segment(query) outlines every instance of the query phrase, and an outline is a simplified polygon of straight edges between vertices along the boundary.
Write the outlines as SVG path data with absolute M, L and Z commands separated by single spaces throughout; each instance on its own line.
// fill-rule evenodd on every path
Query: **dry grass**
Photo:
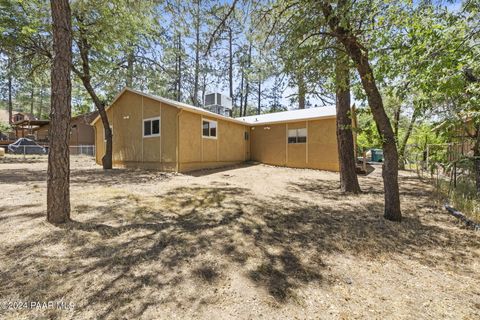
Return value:
M 268 167 L 264 165 L 248 166 L 185 175 L 136 170 L 116 170 L 104 172 L 85 158 L 78 158 L 72 162 L 72 222 L 62 226 L 53 226 L 45 222 L 45 159 L 23 160 L 10 158 L 0 165 L 0 180 L 4 197 L 0 209 L 0 234 L 2 241 L 0 256 L 0 300 L 67 301 L 76 304 L 73 310 L 0 310 L 0 318 L 30 318 L 34 316 L 83 319 L 98 318 L 208 318 L 212 319 L 289 318 L 430 318 L 472 319 L 480 317 L 480 234 L 462 228 L 432 201 L 430 187 L 406 172 L 401 175 L 404 221 L 399 224 L 382 219 L 382 194 L 379 168 L 360 181 L 366 193 L 359 196 L 344 196 L 338 192 L 337 174 L 319 171 Z

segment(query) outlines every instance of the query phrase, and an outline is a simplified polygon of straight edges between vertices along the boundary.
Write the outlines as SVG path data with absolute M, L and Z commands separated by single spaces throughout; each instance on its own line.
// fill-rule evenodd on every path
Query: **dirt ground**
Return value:
M 184 318 L 207 319 L 473 319 L 480 319 L 480 233 L 463 228 L 432 199 L 431 188 L 410 173 L 401 172 L 401 196 L 404 219 L 400 224 L 382 219 L 383 199 L 380 167 L 359 181 L 365 194 L 345 197 L 338 192 L 338 174 L 322 171 L 273 167 L 264 165 L 246 165 L 221 170 L 203 171 L 187 175 L 137 170 L 112 170 L 105 173 L 88 158 L 72 158 L 71 198 L 73 223 L 55 227 L 46 222 L 46 158 L 8 158 L 0 161 L 0 180 L 2 199 L 0 206 L 0 319 L 45 318 L 87 319 L 98 318 L 161 319 Z M 17 302 L 36 302 L 26 306 Z M 39 306 L 50 301 L 54 306 Z

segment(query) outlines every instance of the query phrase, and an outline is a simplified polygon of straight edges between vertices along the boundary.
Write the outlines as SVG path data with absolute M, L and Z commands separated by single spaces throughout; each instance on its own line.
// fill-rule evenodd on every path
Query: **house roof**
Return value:
M 202 108 L 197 107 L 173 100 L 153 95 L 145 93 L 140 91 L 125 87 L 114 99 L 110 105 L 105 109 L 107 110 L 111 108 L 114 104 L 124 93 L 128 91 L 151 99 L 171 105 L 180 109 L 207 116 L 214 118 L 220 119 L 245 125 L 245 122 L 231 118 L 220 115 L 209 111 Z M 90 123 L 93 125 L 100 119 L 99 115 Z
M 173 100 L 149 94 L 126 87 L 114 98 L 114 99 L 110 105 L 105 109 L 107 110 L 127 91 L 161 102 L 171 105 L 180 109 L 203 115 L 236 123 L 246 125 L 265 124 L 279 122 L 289 122 L 310 119 L 315 119 L 333 117 L 336 115 L 335 106 L 320 107 L 298 110 L 294 110 L 246 117 L 232 118 L 220 115 L 201 108 L 197 107 Z M 93 125 L 100 119 L 99 115 L 90 123 Z
M 304 120 L 311 119 L 315 119 L 332 117 L 336 117 L 336 108 L 333 104 L 333 106 L 328 106 L 311 108 L 294 110 L 272 113 L 243 117 L 235 118 L 246 122 L 251 125 L 260 124 L 267 124 L 281 122 L 288 122 Z
M 94 111 L 92 112 L 91 112 L 79 115 L 76 116 L 71 118 L 71 122 L 77 121 L 81 121 L 85 123 L 85 124 L 89 124 L 93 121 L 98 117 L 99 113 L 98 111 Z
M 25 119 L 27 120 L 20 120 L 11 124 L 14 126 L 19 126 L 17 127 L 28 126 L 40 126 L 44 125 L 49 124 L 50 120 L 31 120 Z

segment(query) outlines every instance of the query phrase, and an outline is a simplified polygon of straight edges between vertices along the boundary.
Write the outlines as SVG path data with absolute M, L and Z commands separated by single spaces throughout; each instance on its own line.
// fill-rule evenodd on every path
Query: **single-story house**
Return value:
M 334 106 L 304 109 L 238 118 L 231 118 L 196 107 L 168 99 L 125 88 L 120 92 L 106 111 L 113 134 L 113 167 L 128 167 L 149 168 L 169 171 L 186 172 L 200 169 L 213 168 L 231 165 L 251 160 L 273 165 L 303 168 L 310 168 L 334 171 L 339 171 Z M 96 162 L 100 165 L 105 152 L 105 136 L 102 122 L 99 116 L 91 123 L 95 130 Z

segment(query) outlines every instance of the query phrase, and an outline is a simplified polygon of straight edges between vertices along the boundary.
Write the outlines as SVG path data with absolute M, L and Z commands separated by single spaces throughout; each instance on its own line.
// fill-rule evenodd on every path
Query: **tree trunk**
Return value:
M 43 80 L 42 82 L 39 94 L 40 98 L 38 110 L 38 118 L 41 119 L 42 119 L 43 105 L 43 99 L 44 89 Z
M 414 111 L 410 120 L 409 125 L 405 134 L 399 147 L 399 169 L 404 170 L 405 170 L 405 156 L 406 146 L 409 138 L 412 132 L 414 124 L 416 120 L 418 112 L 415 108 Z
M 8 81 L 8 108 L 9 120 L 9 124 L 12 124 L 13 120 L 13 109 L 12 90 L 13 83 L 12 79 L 11 70 L 9 70 Z
M 69 157 L 69 141 L 71 110 L 71 79 L 70 74 L 72 62 L 72 45 L 71 22 L 71 14 L 68 0 L 51 0 L 51 5 L 53 29 L 53 44 L 54 54 L 51 77 L 51 104 L 49 137 L 50 145 L 48 158 L 47 187 L 47 220 L 51 223 L 63 223 L 70 220 L 70 206 L 69 183 L 70 168 Z
M 229 66 L 228 70 L 229 76 L 229 94 L 231 99 L 233 99 L 233 94 L 234 96 L 233 89 L 233 41 L 232 30 L 233 29 L 229 28 Z
M 195 34 L 196 38 L 195 47 L 195 62 L 194 81 L 193 104 L 198 107 L 198 99 L 199 83 L 200 61 L 200 5 L 200 0 L 197 0 L 196 3 L 197 8 L 195 20 Z
M 338 146 L 338 151 L 340 170 L 340 186 L 342 192 L 353 193 L 357 194 L 361 192 L 356 172 L 356 161 L 354 153 L 354 146 L 352 130 L 352 122 L 350 108 L 350 84 L 349 73 L 348 58 L 344 52 L 337 50 L 336 64 L 335 68 L 336 76 L 336 127 Z
M 34 87 L 32 83 L 32 86 L 30 94 L 30 100 L 31 98 L 30 105 L 30 112 L 33 117 L 34 113 Z
M 133 45 L 131 45 L 128 50 L 129 50 L 127 58 L 127 72 L 126 83 L 126 87 L 132 88 L 133 84 L 134 64 L 135 57 L 134 56 Z
M 306 101 L 306 91 L 305 82 L 303 76 L 303 75 L 300 71 L 297 75 L 298 93 L 298 98 L 299 104 L 298 108 L 301 109 L 305 109 Z
M 242 67 L 241 73 L 240 90 L 240 111 L 239 116 L 244 116 L 243 111 L 243 96 L 244 78 L 244 67 L 242 64 L 241 69 Z
M 82 64 L 82 72 L 80 71 L 72 65 L 73 70 L 81 80 L 86 90 L 92 99 L 98 111 L 101 118 L 104 129 L 106 144 L 105 154 L 102 158 L 103 169 L 112 169 L 112 152 L 113 148 L 112 139 L 112 133 L 105 108 L 105 105 L 100 99 L 96 93 L 91 83 L 89 56 L 90 45 L 87 40 L 85 27 L 80 24 L 79 31 L 79 37 L 78 46 Z M 82 25 L 83 22 L 81 17 L 76 17 Z
M 381 95 L 376 85 L 374 74 L 369 62 L 367 54 L 356 38 L 348 28 L 340 25 L 340 20 L 333 13 L 333 7 L 329 4 L 323 1 L 322 8 L 325 19 L 328 23 L 331 30 L 343 45 L 355 65 L 361 79 L 362 85 L 366 93 L 368 102 L 381 137 L 383 142 L 384 162 L 382 173 L 384 185 L 385 196 L 385 202 L 384 217 L 389 220 L 396 221 L 401 221 L 402 215 L 401 216 L 400 200 L 398 182 L 398 155 L 394 133 L 388 117 L 385 111 Z
M 258 85 L 258 99 L 257 110 L 257 114 L 260 115 L 261 113 L 261 93 L 262 91 L 261 86 L 262 82 L 261 80 L 261 76 L 259 76 Z M 259 73 L 260 75 L 260 71 L 259 69 Z
M 401 110 L 401 106 L 400 104 L 395 108 L 394 113 L 394 118 L 393 125 L 394 135 L 397 142 L 399 141 L 398 133 L 399 131 L 399 126 Z
M 112 131 L 110 127 L 108 117 L 105 109 L 105 105 L 100 99 L 94 90 L 90 82 L 89 78 L 83 78 L 81 79 L 86 89 L 93 101 L 98 111 L 102 121 L 106 142 L 106 147 L 105 154 L 102 158 L 102 163 L 103 169 L 112 169 L 112 162 L 113 140 L 113 136 Z
M 181 102 L 181 96 L 182 76 L 182 50 L 181 35 L 179 31 L 178 36 L 178 46 L 177 50 L 178 60 L 178 70 L 177 79 L 178 83 L 177 94 L 177 101 Z
M 251 65 L 251 57 L 252 49 L 252 45 L 250 42 L 249 47 L 248 56 L 247 60 L 248 66 L 247 73 L 245 76 L 245 87 L 244 106 L 244 114 L 242 115 L 246 116 L 247 109 L 248 105 L 248 99 L 250 88 L 249 73 Z

